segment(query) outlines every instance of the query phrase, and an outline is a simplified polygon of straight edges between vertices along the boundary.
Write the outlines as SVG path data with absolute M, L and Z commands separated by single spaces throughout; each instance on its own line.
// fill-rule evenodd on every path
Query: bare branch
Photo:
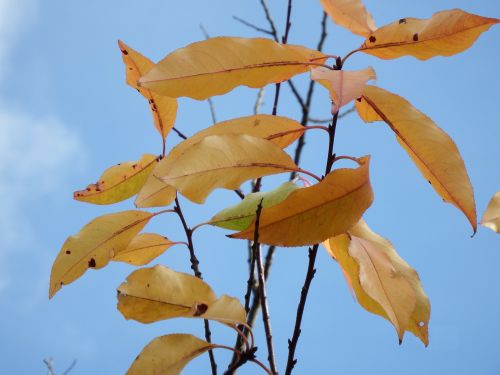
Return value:
M 253 29 L 256 31 L 269 35 L 273 36 L 273 32 L 269 30 L 264 29 L 255 25 L 236 16 L 233 16 L 233 19 L 243 24 L 244 25 Z

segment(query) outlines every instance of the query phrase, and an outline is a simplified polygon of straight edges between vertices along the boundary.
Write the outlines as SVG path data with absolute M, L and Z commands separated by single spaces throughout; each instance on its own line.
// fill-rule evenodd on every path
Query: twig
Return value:
M 256 115 L 260 113 L 260 109 L 263 103 L 264 95 L 264 88 L 260 88 L 258 92 L 256 100 L 253 111 L 254 115 Z
M 246 26 L 251 28 L 259 32 L 269 35 L 273 35 L 273 32 L 269 30 L 264 29 L 255 25 L 236 16 L 233 16 L 233 19 L 241 23 Z
M 330 123 L 331 119 L 332 118 L 326 119 L 322 119 L 310 118 L 307 120 L 311 123 L 322 124 Z M 341 119 L 356 111 L 356 110 L 355 106 L 352 106 L 352 107 L 340 114 L 339 114 L 338 118 Z
M 54 362 L 53 358 L 47 358 L 42 360 L 46 364 L 48 372 L 47 371 L 47 375 L 56 375 L 54 368 L 53 369 Z
M 217 123 L 216 114 L 214 105 L 213 101 L 211 97 L 210 96 L 207 100 L 209 106 L 212 119 L 212 123 L 215 124 Z M 199 26 L 205 38 L 206 39 L 210 39 L 210 36 L 208 32 L 204 26 L 202 25 L 204 24 L 200 24 Z
M 68 368 L 64 371 L 62 375 L 68 375 L 76 365 L 77 364 L 77 360 L 75 358 Z
M 172 130 L 181 138 L 185 140 L 186 138 L 187 140 L 187 136 L 186 136 L 176 128 L 174 126 Z
M 203 279 L 202 274 L 199 269 L 199 261 L 196 256 L 192 239 L 192 229 L 188 226 L 183 213 L 177 197 L 176 196 L 174 210 L 178 215 L 180 219 L 186 235 L 188 242 L 188 247 L 190 255 L 191 268 L 198 279 Z M 211 349 L 209 351 L 209 355 L 212 373 L 213 375 L 217 375 L 217 365 L 215 361 L 214 355 Z M 209 322 L 205 318 L 204 323 L 205 337 L 208 343 L 211 343 L 211 334 Z

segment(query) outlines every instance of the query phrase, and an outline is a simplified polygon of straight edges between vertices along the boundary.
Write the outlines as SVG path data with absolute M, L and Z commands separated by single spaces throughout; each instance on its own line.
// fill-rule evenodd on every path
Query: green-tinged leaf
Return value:
M 143 211 L 125 211 L 116 213 L 103 215 L 93 220 L 83 227 L 78 234 L 68 237 L 53 264 L 51 273 L 50 282 L 49 299 L 62 287 L 74 281 L 86 272 L 88 268 L 97 269 L 104 268 L 115 255 L 115 254 L 127 248 L 132 240 L 142 229 L 154 215 Z
M 476 212 L 473 189 L 463 161 L 458 149 L 452 139 L 428 117 L 419 111 L 403 98 L 383 89 L 373 86 L 366 86 L 361 101 L 357 103 L 358 114 L 367 122 L 382 120 L 393 130 L 399 143 L 404 148 L 425 178 L 445 201 L 451 203 L 463 212 L 470 222 L 475 232 L 477 228 Z
M 139 81 L 140 85 L 162 95 L 173 97 L 181 97 L 186 96 L 194 99 L 203 100 L 215 95 L 225 94 L 238 86 L 243 85 L 254 88 L 259 88 L 271 83 L 278 83 L 289 79 L 295 75 L 308 71 L 311 62 L 320 63 L 327 59 L 323 53 L 300 46 L 278 44 L 270 39 L 257 38 L 217 37 L 194 43 L 173 52 L 157 64 L 144 76 Z
M 320 0 L 324 10 L 332 19 L 335 23 L 349 30 L 353 33 L 358 35 L 368 37 L 376 28 L 375 23 L 372 17 L 360 0 Z
M 313 186 L 295 190 L 282 202 L 272 207 L 263 209 L 260 217 L 259 232 L 259 241 L 265 244 L 281 246 L 299 246 L 317 244 L 328 238 L 345 232 L 360 219 L 362 215 L 371 204 L 373 200 L 373 194 L 369 178 L 369 156 L 359 159 L 360 166 L 355 169 L 338 169 L 330 173 L 320 182 Z M 255 222 L 245 230 L 230 236 L 231 238 L 253 239 Z
M 135 236 L 126 249 L 125 249 L 116 253 L 112 260 L 128 263 L 132 265 L 139 266 L 146 265 L 159 256 L 164 253 L 167 249 L 176 244 L 165 237 L 154 233 L 142 233 Z
M 136 358 L 125 375 L 151 375 L 155 374 L 168 375 L 179 375 L 186 365 L 196 357 L 213 348 L 213 345 L 192 335 L 184 334 L 171 334 L 155 338 L 149 343 Z
M 500 191 L 493 196 L 488 205 L 486 210 L 483 215 L 481 222 L 482 225 L 492 230 L 497 233 L 500 233 Z
M 144 154 L 139 161 L 134 161 L 121 163 L 106 170 L 95 184 L 88 185 L 86 189 L 74 192 L 74 199 L 85 202 L 102 205 L 111 204 L 119 202 L 129 198 L 134 195 L 141 189 L 149 175 L 156 165 L 158 160 L 155 155 L 148 154 Z

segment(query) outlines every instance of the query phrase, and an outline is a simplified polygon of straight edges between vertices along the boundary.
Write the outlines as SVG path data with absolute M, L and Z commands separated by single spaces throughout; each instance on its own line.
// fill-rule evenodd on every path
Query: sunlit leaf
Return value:
M 126 82 L 132 87 L 138 90 L 148 101 L 153 117 L 155 127 L 164 139 L 173 127 L 176 119 L 178 105 L 176 99 L 158 95 L 143 87 L 139 87 L 137 83 L 140 77 L 147 73 L 154 66 L 153 62 L 128 46 L 121 41 L 117 41 L 122 54 L 122 58 L 126 68 Z
M 392 59 L 407 55 L 413 56 L 421 60 L 425 60 L 437 56 L 450 56 L 461 52 L 469 48 L 483 32 L 500 21 L 494 18 L 487 18 L 468 13 L 458 9 L 436 12 L 430 19 L 404 18 L 380 28 L 367 37 L 360 50 L 365 53 L 373 55 L 383 59 Z
M 154 215 L 148 212 L 131 210 L 101 216 L 91 221 L 81 229 L 79 233 L 68 238 L 63 245 L 52 267 L 50 282 L 49 299 L 62 287 L 74 281 L 86 272 L 88 268 L 97 269 L 104 268 L 115 255 L 115 254 L 127 248 L 132 240 L 142 229 Z
M 307 71 L 312 62 L 319 63 L 323 62 L 326 58 L 322 53 L 301 46 L 281 45 L 269 39 L 258 38 L 217 37 L 194 43 L 173 52 L 157 64 L 144 76 L 139 81 L 140 85 L 160 94 L 172 97 L 181 97 L 186 96 L 194 99 L 203 100 L 215 95 L 225 94 L 236 87 L 242 85 L 254 88 L 259 88 L 271 83 L 277 83 L 287 80 L 293 76 Z
M 368 68 L 357 71 L 331 70 L 320 67 L 311 69 L 311 79 L 318 81 L 329 90 L 332 103 L 332 114 L 337 113 L 341 107 L 360 97 L 367 82 L 376 78 L 376 74 L 372 68 Z
M 259 228 L 259 241 L 266 244 L 282 246 L 298 246 L 309 245 L 321 242 L 328 238 L 345 232 L 360 219 L 365 210 L 370 206 L 373 200 L 373 194 L 369 178 L 369 157 L 359 159 L 361 166 L 355 169 L 337 169 L 330 173 L 320 182 L 313 186 L 295 190 L 282 202 L 272 207 L 262 210 Z M 231 235 L 232 238 L 253 239 L 254 233 L 254 223 L 244 231 Z
M 154 259 L 164 253 L 167 249 L 176 244 L 165 237 L 154 233 L 141 233 L 136 236 L 125 249 L 116 253 L 112 260 L 128 263 L 132 265 L 139 266 L 148 264 Z
M 200 279 L 191 275 L 174 271 L 161 265 L 157 265 L 151 268 L 143 268 L 135 271 L 128 276 L 127 281 L 118 286 L 118 309 L 126 319 L 133 319 L 143 323 L 149 323 L 178 317 L 215 319 L 224 323 L 237 324 L 246 322 L 246 316 L 243 308 L 237 300 L 226 296 L 217 299 L 210 286 Z M 211 315 L 206 316 L 209 311 Z
M 481 224 L 497 233 L 500 233 L 500 191 L 494 195 L 490 201 L 486 210 L 483 215 L 481 220 Z
M 86 189 L 74 192 L 74 199 L 85 202 L 103 205 L 119 202 L 129 198 L 137 193 L 144 184 L 149 175 L 157 163 L 158 159 L 155 155 L 148 154 L 144 154 L 139 161 L 134 161 L 121 163 L 106 170 L 95 184 L 88 185 Z
M 173 160 L 193 145 L 209 135 L 234 134 L 244 134 L 264 139 L 268 139 L 279 147 L 284 148 L 294 142 L 303 132 L 304 127 L 299 123 L 294 120 L 285 117 L 260 114 L 251 116 L 242 117 L 218 123 L 199 132 L 180 143 L 169 152 L 168 161 L 163 160 L 158 163 L 148 179 L 139 193 L 135 202 L 137 207 L 149 207 L 164 206 L 169 204 L 175 199 L 176 189 L 159 180 L 156 176 L 162 176 L 167 174 L 170 167 L 170 161 Z
M 368 121 L 384 120 L 394 132 L 398 141 L 412 159 L 426 179 L 443 199 L 460 209 L 467 217 L 475 232 L 477 228 L 475 204 L 473 190 L 464 163 L 456 146 L 449 136 L 428 117 L 416 109 L 407 101 L 401 97 L 385 90 L 374 86 L 366 86 L 363 94 L 362 101 L 356 104 L 359 111 L 361 107 L 360 116 L 366 121 L 366 111 L 362 108 L 368 106 L 379 116 L 370 116 Z
M 401 343 L 405 331 L 409 331 L 416 335 L 427 347 L 428 343 L 428 324 L 430 316 L 430 303 L 421 285 L 418 275 L 396 252 L 391 243 L 374 232 L 361 220 L 345 234 L 331 238 L 323 243 L 328 251 L 339 263 L 356 295 L 358 302 L 368 311 L 381 316 L 390 321 L 395 327 Z
M 125 375 L 151 375 L 155 374 L 168 375 L 179 375 L 186 365 L 196 357 L 213 348 L 213 345 L 192 335 L 184 334 L 171 334 L 155 338 L 149 343 L 136 358 Z
M 353 33 L 358 35 L 368 37 L 376 28 L 375 23 L 372 17 L 360 0 L 320 0 L 324 10 L 332 19 L 335 23 L 349 30 Z
M 260 177 L 294 170 L 298 168 L 288 154 L 268 140 L 241 134 L 211 135 L 204 138 L 177 157 L 169 155 L 165 158 L 165 165 L 169 166 L 164 171 L 165 175 L 156 175 L 166 183 L 174 187 L 187 198 L 196 203 L 203 203 L 208 195 L 216 188 L 237 189 L 244 181 Z
M 262 199 L 262 207 L 266 208 L 271 207 L 281 202 L 289 196 L 292 192 L 299 187 L 293 182 L 286 182 L 277 188 L 268 192 L 260 192 L 247 194 L 243 200 L 237 204 L 221 211 L 210 219 L 209 224 L 228 229 L 241 231 L 247 228 L 252 222 L 256 215 L 256 210 Z

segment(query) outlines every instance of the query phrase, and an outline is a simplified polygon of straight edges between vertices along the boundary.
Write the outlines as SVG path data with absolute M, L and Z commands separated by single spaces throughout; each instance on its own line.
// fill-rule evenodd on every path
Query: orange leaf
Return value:
M 332 19 L 335 23 L 349 30 L 355 34 L 366 37 L 368 36 L 377 29 L 374 21 L 372 17 L 360 0 L 320 0 L 324 10 Z

